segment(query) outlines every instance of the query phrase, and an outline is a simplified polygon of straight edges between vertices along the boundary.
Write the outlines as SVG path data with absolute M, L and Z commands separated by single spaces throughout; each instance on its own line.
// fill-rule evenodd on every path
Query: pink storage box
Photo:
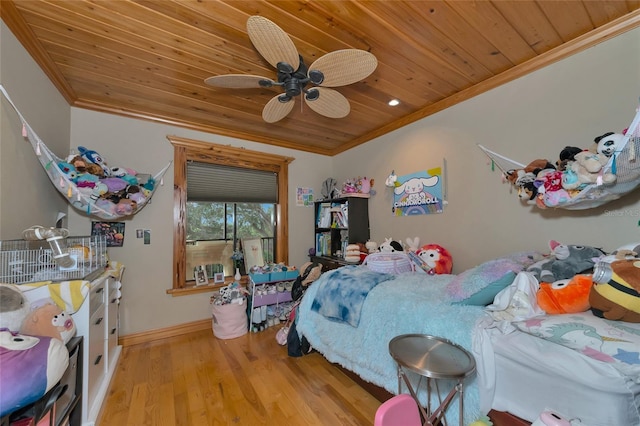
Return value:
M 239 304 L 235 303 L 231 303 L 229 304 L 212 306 L 212 327 L 214 336 L 220 339 L 231 339 L 239 337 L 247 333 L 248 331 L 248 318 L 246 314 L 246 303 Z

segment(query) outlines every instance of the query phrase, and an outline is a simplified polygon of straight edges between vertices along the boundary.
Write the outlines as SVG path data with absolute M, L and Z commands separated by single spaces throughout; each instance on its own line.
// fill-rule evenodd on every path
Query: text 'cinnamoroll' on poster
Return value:
M 393 188 L 394 192 L 394 199 L 392 211 L 395 216 L 401 216 L 443 213 L 443 194 L 442 171 L 441 167 L 434 168 L 402 176 L 398 176 Z

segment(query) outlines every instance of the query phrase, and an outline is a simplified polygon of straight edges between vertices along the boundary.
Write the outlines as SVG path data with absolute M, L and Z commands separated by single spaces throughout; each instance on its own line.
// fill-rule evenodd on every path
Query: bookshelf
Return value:
M 316 252 L 313 260 L 318 261 L 325 259 L 335 267 L 336 261 L 339 265 L 343 259 L 339 254 L 344 253 L 347 245 L 353 243 L 366 243 L 370 237 L 368 209 L 368 198 L 353 196 L 316 201 L 314 205 L 315 229 L 314 235 Z

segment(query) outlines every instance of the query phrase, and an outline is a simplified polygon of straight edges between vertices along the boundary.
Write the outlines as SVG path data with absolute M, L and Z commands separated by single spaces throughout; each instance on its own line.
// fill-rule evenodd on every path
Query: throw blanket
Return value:
M 32 303 L 37 300 L 49 298 L 63 310 L 70 313 L 74 313 L 79 309 L 89 293 L 91 286 L 91 282 L 83 280 L 73 280 L 71 281 L 65 281 L 57 282 L 45 281 L 33 283 L 21 284 L 20 287 L 27 298 Z
M 364 379 L 393 393 L 398 393 L 398 378 L 395 364 L 388 351 L 388 342 L 397 335 L 412 333 L 427 334 L 446 338 L 471 351 L 475 321 L 488 316 L 480 306 L 452 305 L 453 299 L 446 291 L 448 283 L 453 279 L 454 275 L 434 275 L 407 273 L 398 275 L 392 280 L 382 282 L 372 288 L 361 308 L 360 326 L 356 328 L 344 322 L 329 320 L 310 308 L 322 283 L 330 277 L 330 271 L 309 286 L 299 306 L 296 325 L 298 333 L 305 336 L 311 345 L 329 361 L 341 365 Z M 478 419 L 480 413 L 478 379 L 474 376 L 465 380 L 464 412 L 464 425 Z M 446 413 L 449 424 L 458 424 L 459 417 L 456 399 Z M 437 406 L 437 397 L 434 393 L 432 402 Z M 418 378 L 410 373 L 414 385 Z M 422 385 L 421 400 L 426 400 Z M 407 391 L 403 385 L 403 393 Z
M 381 282 L 393 279 L 395 275 L 376 272 L 361 266 L 346 266 L 326 273 L 324 279 L 318 283 L 318 288 L 311 309 L 329 319 L 347 323 L 354 327 L 359 325 L 362 307 L 365 300 L 370 291 Z

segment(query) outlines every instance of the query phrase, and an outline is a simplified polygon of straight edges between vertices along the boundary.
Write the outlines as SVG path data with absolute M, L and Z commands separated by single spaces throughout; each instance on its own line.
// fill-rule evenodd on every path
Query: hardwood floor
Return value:
M 229 340 L 221 340 L 214 337 L 212 331 L 201 331 L 157 341 L 124 347 L 119 363 L 98 422 L 99 426 L 183 425 L 188 426 L 211 425 L 371 425 L 380 402 L 317 353 L 298 358 L 288 358 L 286 348 L 275 343 L 276 326 L 264 331 Z

